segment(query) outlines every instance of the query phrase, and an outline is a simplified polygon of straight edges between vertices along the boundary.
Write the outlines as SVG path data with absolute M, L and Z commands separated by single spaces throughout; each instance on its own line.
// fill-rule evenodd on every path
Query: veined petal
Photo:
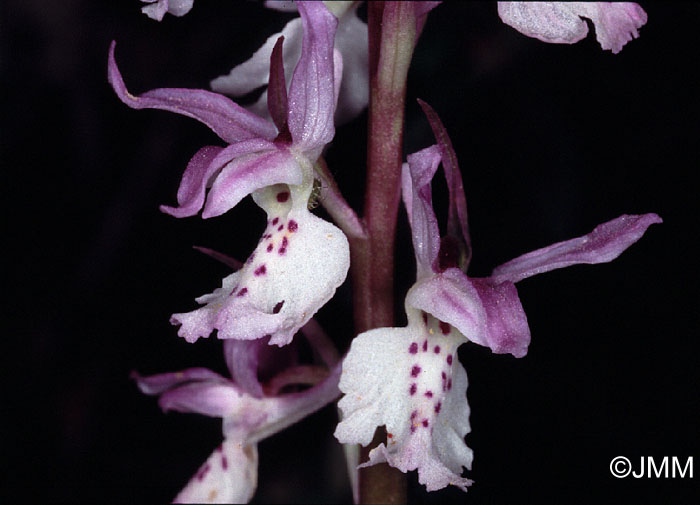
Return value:
M 194 118 L 205 124 L 227 143 L 233 143 L 248 139 L 259 138 L 273 140 L 277 133 L 274 125 L 239 106 L 224 96 L 204 90 L 169 88 L 155 89 L 134 97 L 127 89 L 114 59 L 115 41 L 110 46 L 108 66 L 108 80 L 120 99 L 127 105 L 135 109 L 149 108 L 166 110 Z
M 474 342 L 488 347 L 495 353 L 509 353 L 518 358 L 526 356 L 531 337 L 526 315 L 523 308 L 514 284 L 508 281 L 496 284 L 489 279 L 471 278 L 471 284 L 476 290 L 486 313 L 486 325 L 485 332 L 478 337 Z
M 336 438 L 343 443 L 359 443 L 366 446 L 371 440 L 377 426 L 386 425 L 388 442 L 371 451 L 369 465 L 384 461 L 404 472 L 418 469 L 420 482 L 426 485 L 428 490 L 435 490 L 453 484 L 465 489 L 471 481 L 460 477 L 463 467 L 471 467 L 472 453 L 462 441 L 469 429 L 468 415 L 469 409 L 466 400 L 466 373 L 456 357 L 457 347 L 466 340 L 447 325 L 426 314 L 421 318 L 412 310 L 409 314 L 409 326 L 404 328 L 382 328 L 368 331 L 355 338 L 345 359 L 339 387 L 345 395 L 338 405 L 344 415 L 335 432 Z
M 194 0 L 142 0 L 142 2 L 150 4 L 142 7 L 141 11 L 148 16 L 148 17 L 157 21 L 161 21 L 166 13 L 179 17 L 183 16 L 189 12 L 193 6 Z
M 243 442 L 233 438 L 226 438 L 199 469 L 187 485 L 174 499 L 173 503 L 247 503 L 252 497 L 257 486 L 257 478 L 258 456 L 257 445 Z
M 297 2 L 303 25 L 303 34 L 301 56 L 294 71 L 289 90 L 289 127 L 295 146 L 307 153 L 310 160 L 314 162 L 324 146 L 332 140 L 335 132 L 334 128 L 335 94 L 333 59 L 334 37 L 338 22 L 337 18 L 320 2 Z
M 596 37 L 603 49 L 618 53 L 627 42 L 638 36 L 638 29 L 647 22 L 647 14 L 637 3 L 581 2 L 498 2 L 498 14 L 504 22 L 524 34 L 549 43 L 575 43 L 587 36 L 588 28 L 582 17 L 590 18 L 593 22 L 596 30 Z
M 206 190 L 226 165 L 236 158 L 249 159 L 253 154 L 266 151 L 275 150 L 274 144 L 264 139 L 252 139 L 235 143 L 225 148 L 210 146 L 205 147 L 199 150 L 190 161 L 183 175 L 177 194 L 178 207 L 160 206 L 161 211 L 179 218 L 192 216 L 197 214 L 204 204 Z M 246 188 L 237 188 L 239 193 Z M 234 202 L 238 203 L 245 194 Z
M 409 291 L 406 297 L 407 312 L 411 309 L 423 311 L 454 327 L 466 338 L 486 346 L 484 339 L 487 323 L 487 313 L 482 303 L 478 291 L 467 276 L 457 268 L 451 268 L 441 273 L 418 281 Z
M 654 213 L 639 215 L 623 215 L 615 219 L 597 226 L 592 232 L 586 235 L 554 244 L 520 256 L 496 268 L 490 278 L 492 282 L 497 284 L 504 281 L 517 282 L 528 277 L 556 269 L 583 263 L 593 264 L 609 262 L 615 259 L 625 250 L 641 238 L 650 225 L 656 223 L 661 223 L 662 219 Z
M 256 398 L 262 398 L 263 394 L 262 386 L 258 379 L 258 356 L 260 348 L 264 344 L 261 340 L 247 341 L 242 341 L 231 339 L 224 341 L 224 351 L 226 363 L 234 382 L 246 393 Z
M 158 374 L 147 376 L 142 376 L 136 372 L 131 372 L 131 378 L 135 380 L 140 391 L 145 394 L 152 395 L 158 395 L 171 388 L 193 381 L 215 381 L 228 382 L 226 378 L 208 369 L 196 367 L 177 372 Z
M 411 227 L 419 279 L 438 271 L 438 255 L 440 247 L 440 236 L 438 224 L 432 204 L 431 182 L 441 160 L 440 150 L 438 146 L 432 146 L 407 156 L 408 162 L 402 166 L 402 193 Z
M 270 344 L 284 345 L 290 342 L 295 334 L 333 295 L 336 289 L 345 279 L 349 265 L 349 245 L 343 233 L 335 226 L 313 215 L 307 210 L 305 198 L 293 203 L 294 198 L 286 185 L 276 185 L 256 193 L 255 200 L 268 213 L 268 225 L 258 245 L 242 269 L 225 278 L 221 288 L 196 300 L 204 307 L 189 313 L 172 315 L 171 322 L 182 325 L 178 334 L 191 342 L 208 335 L 216 328 L 219 338 L 250 340 L 270 335 Z
M 226 164 L 214 181 L 208 195 L 206 204 L 202 213 L 202 218 L 208 218 L 220 215 L 234 207 L 246 196 L 262 188 L 280 183 L 285 184 L 298 185 L 302 183 L 303 177 L 302 171 L 294 157 L 287 149 L 274 147 L 267 150 L 238 156 Z
M 165 411 L 171 410 L 186 413 L 196 413 L 212 417 L 224 417 L 238 412 L 247 410 L 246 406 L 254 400 L 234 386 L 231 381 L 222 382 L 216 381 L 202 381 L 200 382 L 191 382 L 165 392 L 159 397 L 159 405 Z

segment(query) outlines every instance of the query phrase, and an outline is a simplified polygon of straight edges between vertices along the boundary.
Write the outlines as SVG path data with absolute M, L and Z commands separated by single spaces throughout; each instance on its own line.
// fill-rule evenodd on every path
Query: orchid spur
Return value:
M 334 136 L 333 116 L 339 92 L 342 58 L 333 48 L 337 20 L 322 3 L 298 2 L 303 31 L 301 54 L 287 91 L 282 62 L 282 37 L 277 42 L 270 59 L 270 89 L 268 103 L 272 123 L 242 108 L 224 96 L 204 90 L 158 89 L 136 96 L 129 93 L 115 63 L 113 42 L 110 50 L 109 79 L 120 99 L 132 108 L 154 108 L 167 110 L 195 118 L 207 125 L 229 146 L 224 148 L 212 146 L 201 148 L 188 164 L 178 191 L 178 207 L 161 206 L 161 210 L 177 217 L 193 216 L 203 208 L 202 217 L 207 218 L 224 214 L 249 193 L 268 215 L 267 226 L 262 238 L 242 269 L 224 279 L 221 288 L 196 300 L 204 306 L 190 313 L 174 314 L 170 321 L 181 326 L 179 334 L 191 343 L 217 329 L 217 337 L 249 340 L 270 336 L 269 344 L 286 345 L 296 332 L 328 301 L 345 278 L 349 267 L 349 244 L 340 229 L 310 213 L 307 206 L 316 176 L 313 167 L 325 146 Z
M 510 353 L 517 357 L 525 356 L 530 340 L 530 330 L 514 283 L 540 273 L 580 263 L 601 263 L 613 260 L 640 238 L 651 224 L 662 222 L 656 214 L 625 215 L 596 227 L 590 234 L 546 247 L 521 256 L 496 268 L 489 278 L 470 278 L 465 273 L 470 256 L 466 206 L 461 177 L 455 154 L 443 125 L 431 107 L 421 101 L 438 143 L 409 156 L 402 173 L 402 193 L 411 226 L 418 278 L 404 300 L 409 325 L 402 328 L 378 328 L 357 335 L 345 359 L 339 386 L 344 395 L 338 404 L 344 415 L 334 434 L 340 442 L 368 445 L 377 426 L 386 425 L 387 441 L 372 450 L 363 466 L 386 462 L 404 472 L 417 469 L 420 482 L 430 491 L 453 485 L 465 490 L 472 482 L 461 476 L 464 467 L 470 469 L 473 455 L 462 439 L 470 431 L 469 408 L 466 398 L 467 375 L 457 356 L 458 346 L 469 341 L 489 347 L 494 353 Z M 445 173 L 450 197 L 447 235 L 441 238 L 432 204 L 431 183 L 440 162 Z
M 231 380 L 205 368 L 192 368 L 173 373 L 166 373 L 143 377 L 136 373 L 132 375 L 141 391 L 150 395 L 159 395 L 159 405 L 165 411 L 171 410 L 222 418 L 224 439 L 175 499 L 174 503 L 246 503 L 252 498 L 257 486 L 258 442 L 284 429 L 333 401 L 339 394 L 337 386 L 340 369 L 336 350 L 316 321 L 311 320 L 302 330 L 312 347 L 325 362 L 325 366 L 294 365 L 295 357 L 290 347 L 279 349 L 265 345 L 262 340 L 244 341 L 228 340 L 224 342 L 224 353 Z M 258 380 L 259 369 L 275 373 L 264 385 Z M 304 391 L 282 392 L 296 386 L 312 386 Z

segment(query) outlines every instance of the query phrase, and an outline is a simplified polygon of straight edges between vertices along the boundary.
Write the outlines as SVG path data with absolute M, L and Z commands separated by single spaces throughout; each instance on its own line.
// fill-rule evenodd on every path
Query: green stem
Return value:
M 394 256 L 396 224 L 400 197 L 400 187 L 406 78 L 416 38 L 416 17 L 412 2 L 368 2 L 368 13 L 370 76 L 370 88 L 367 183 L 365 197 L 364 221 L 367 238 L 351 241 L 355 329 L 359 333 L 373 328 L 394 326 Z M 406 503 L 405 476 L 401 472 L 383 464 L 361 469 L 359 473 L 359 503 Z M 370 449 L 387 438 L 382 428 L 371 445 L 362 449 L 360 461 L 366 461 Z

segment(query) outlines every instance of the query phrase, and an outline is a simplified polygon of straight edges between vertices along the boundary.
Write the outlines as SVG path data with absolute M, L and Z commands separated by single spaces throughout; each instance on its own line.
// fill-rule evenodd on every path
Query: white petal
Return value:
M 236 439 L 227 438 L 212 454 L 200 468 L 184 489 L 174 498 L 174 503 L 246 503 L 253 497 L 257 484 L 257 476 L 258 454 L 256 444 L 244 445 Z
M 417 319 L 411 314 L 409 326 L 405 328 L 380 328 L 363 333 L 354 340 L 344 363 L 339 387 L 345 395 L 338 403 L 344 418 L 336 427 L 335 436 L 340 442 L 367 445 L 371 440 L 377 426 L 385 425 L 387 432 L 387 443 L 379 446 L 370 453 L 369 465 L 385 461 L 404 472 L 418 469 L 420 481 L 431 491 L 452 484 L 465 490 L 470 481 L 461 477 L 462 468 L 471 466 L 472 453 L 462 440 L 469 430 L 469 410 L 466 400 L 466 373 L 456 357 L 457 347 L 467 340 L 453 328 L 429 316 Z

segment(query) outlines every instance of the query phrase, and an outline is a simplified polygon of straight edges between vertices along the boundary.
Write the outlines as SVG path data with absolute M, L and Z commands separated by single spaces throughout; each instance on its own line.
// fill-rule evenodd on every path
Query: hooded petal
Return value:
M 638 29 L 647 22 L 647 14 L 637 3 L 579 2 L 498 2 L 498 11 L 502 21 L 526 35 L 549 43 L 575 43 L 587 36 L 588 28 L 582 17 L 592 19 L 596 30 L 596 36 L 603 49 L 618 53 L 627 42 L 638 36 Z
M 238 440 L 226 438 L 199 469 L 187 485 L 174 499 L 173 503 L 247 503 L 252 497 L 257 486 L 258 451 L 256 444 L 246 444 Z
M 150 4 L 142 7 L 141 11 L 148 16 L 148 17 L 157 21 L 161 21 L 166 13 L 179 17 L 183 16 L 189 12 L 193 6 L 194 0 L 143 0 L 141 1 Z
M 334 60 L 333 53 L 335 32 L 338 24 L 337 18 L 320 2 L 297 2 L 303 25 L 303 34 L 301 56 L 293 74 L 289 90 L 289 101 L 290 107 L 288 121 L 294 145 L 307 154 L 313 163 L 325 145 L 331 141 L 334 135 L 335 88 L 334 79 Z
M 386 425 L 387 441 L 372 451 L 367 466 L 384 461 L 404 472 L 417 469 L 420 481 L 431 491 L 452 484 L 465 489 L 471 482 L 461 477 L 463 467 L 471 467 L 472 451 L 465 446 L 463 438 L 469 430 L 469 410 L 466 400 L 466 373 L 456 357 L 456 349 L 465 339 L 447 325 L 426 314 L 421 318 L 418 312 L 410 310 L 409 315 L 409 326 L 405 328 L 382 328 L 368 331 L 355 338 L 344 363 L 339 387 L 345 395 L 338 404 L 344 416 L 335 431 L 336 438 L 343 443 L 359 443 L 366 446 L 371 440 L 377 426 Z
M 586 235 L 554 244 L 520 256 L 496 268 L 490 278 L 493 283 L 500 283 L 504 281 L 517 282 L 528 277 L 556 269 L 582 263 L 594 264 L 609 262 L 615 259 L 625 250 L 641 238 L 650 225 L 656 223 L 661 223 L 662 219 L 656 214 L 651 213 L 642 215 L 623 215 L 615 219 L 597 226 L 592 232 Z
M 128 106 L 135 109 L 149 108 L 166 110 L 194 118 L 205 124 L 217 134 L 220 138 L 228 143 L 233 143 L 248 139 L 259 138 L 273 140 L 277 133 L 274 125 L 239 106 L 223 95 L 202 90 L 171 88 L 162 88 L 149 91 L 139 96 L 134 96 L 127 90 L 114 58 L 115 41 L 110 44 L 108 67 L 108 80 L 120 99 Z
M 215 217 L 226 212 L 235 206 L 246 196 L 259 189 L 278 184 L 300 185 L 303 181 L 303 175 L 302 170 L 292 154 L 285 148 L 279 148 L 268 143 L 270 147 L 266 150 L 241 155 L 234 158 L 224 166 L 216 177 L 209 192 L 206 204 L 202 213 L 203 218 Z
M 438 255 L 440 248 L 440 236 L 438 224 L 432 205 L 431 183 L 441 159 L 440 151 L 438 146 L 432 146 L 408 156 L 408 162 L 402 166 L 402 193 L 412 231 L 412 236 L 417 265 L 419 279 L 438 271 Z
M 223 168 L 237 159 L 248 161 L 257 153 L 276 151 L 274 144 L 264 139 L 252 139 L 233 144 L 225 148 L 210 146 L 205 147 L 199 150 L 190 161 L 183 175 L 177 194 L 178 207 L 160 206 L 161 211 L 179 218 L 192 216 L 197 214 L 204 204 L 206 189 L 211 185 Z M 237 203 L 247 194 L 258 188 L 256 184 L 245 180 L 228 201 Z M 284 173 L 279 176 L 283 178 L 289 174 Z M 248 193 L 243 192 L 248 189 Z
M 284 345 L 290 342 L 295 334 L 333 295 L 336 289 L 345 279 L 349 265 L 349 245 L 343 233 L 335 226 L 311 214 L 306 207 L 306 198 L 293 196 L 295 191 L 284 185 L 276 185 L 255 193 L 254 199 L 268 213 L 268 225 L 258 245 L 242 269 L 225 278 L 221 288 L 196 300 L 204 307 L 189 313 L 172 315 L 171 322 L 182 325 L 178 334 L 191 342 L 200 337 L 206 337 L 216 328 L 219 338 L 233 338 L 241 340 L 253 340 L 269 335 L 271 344 Z

